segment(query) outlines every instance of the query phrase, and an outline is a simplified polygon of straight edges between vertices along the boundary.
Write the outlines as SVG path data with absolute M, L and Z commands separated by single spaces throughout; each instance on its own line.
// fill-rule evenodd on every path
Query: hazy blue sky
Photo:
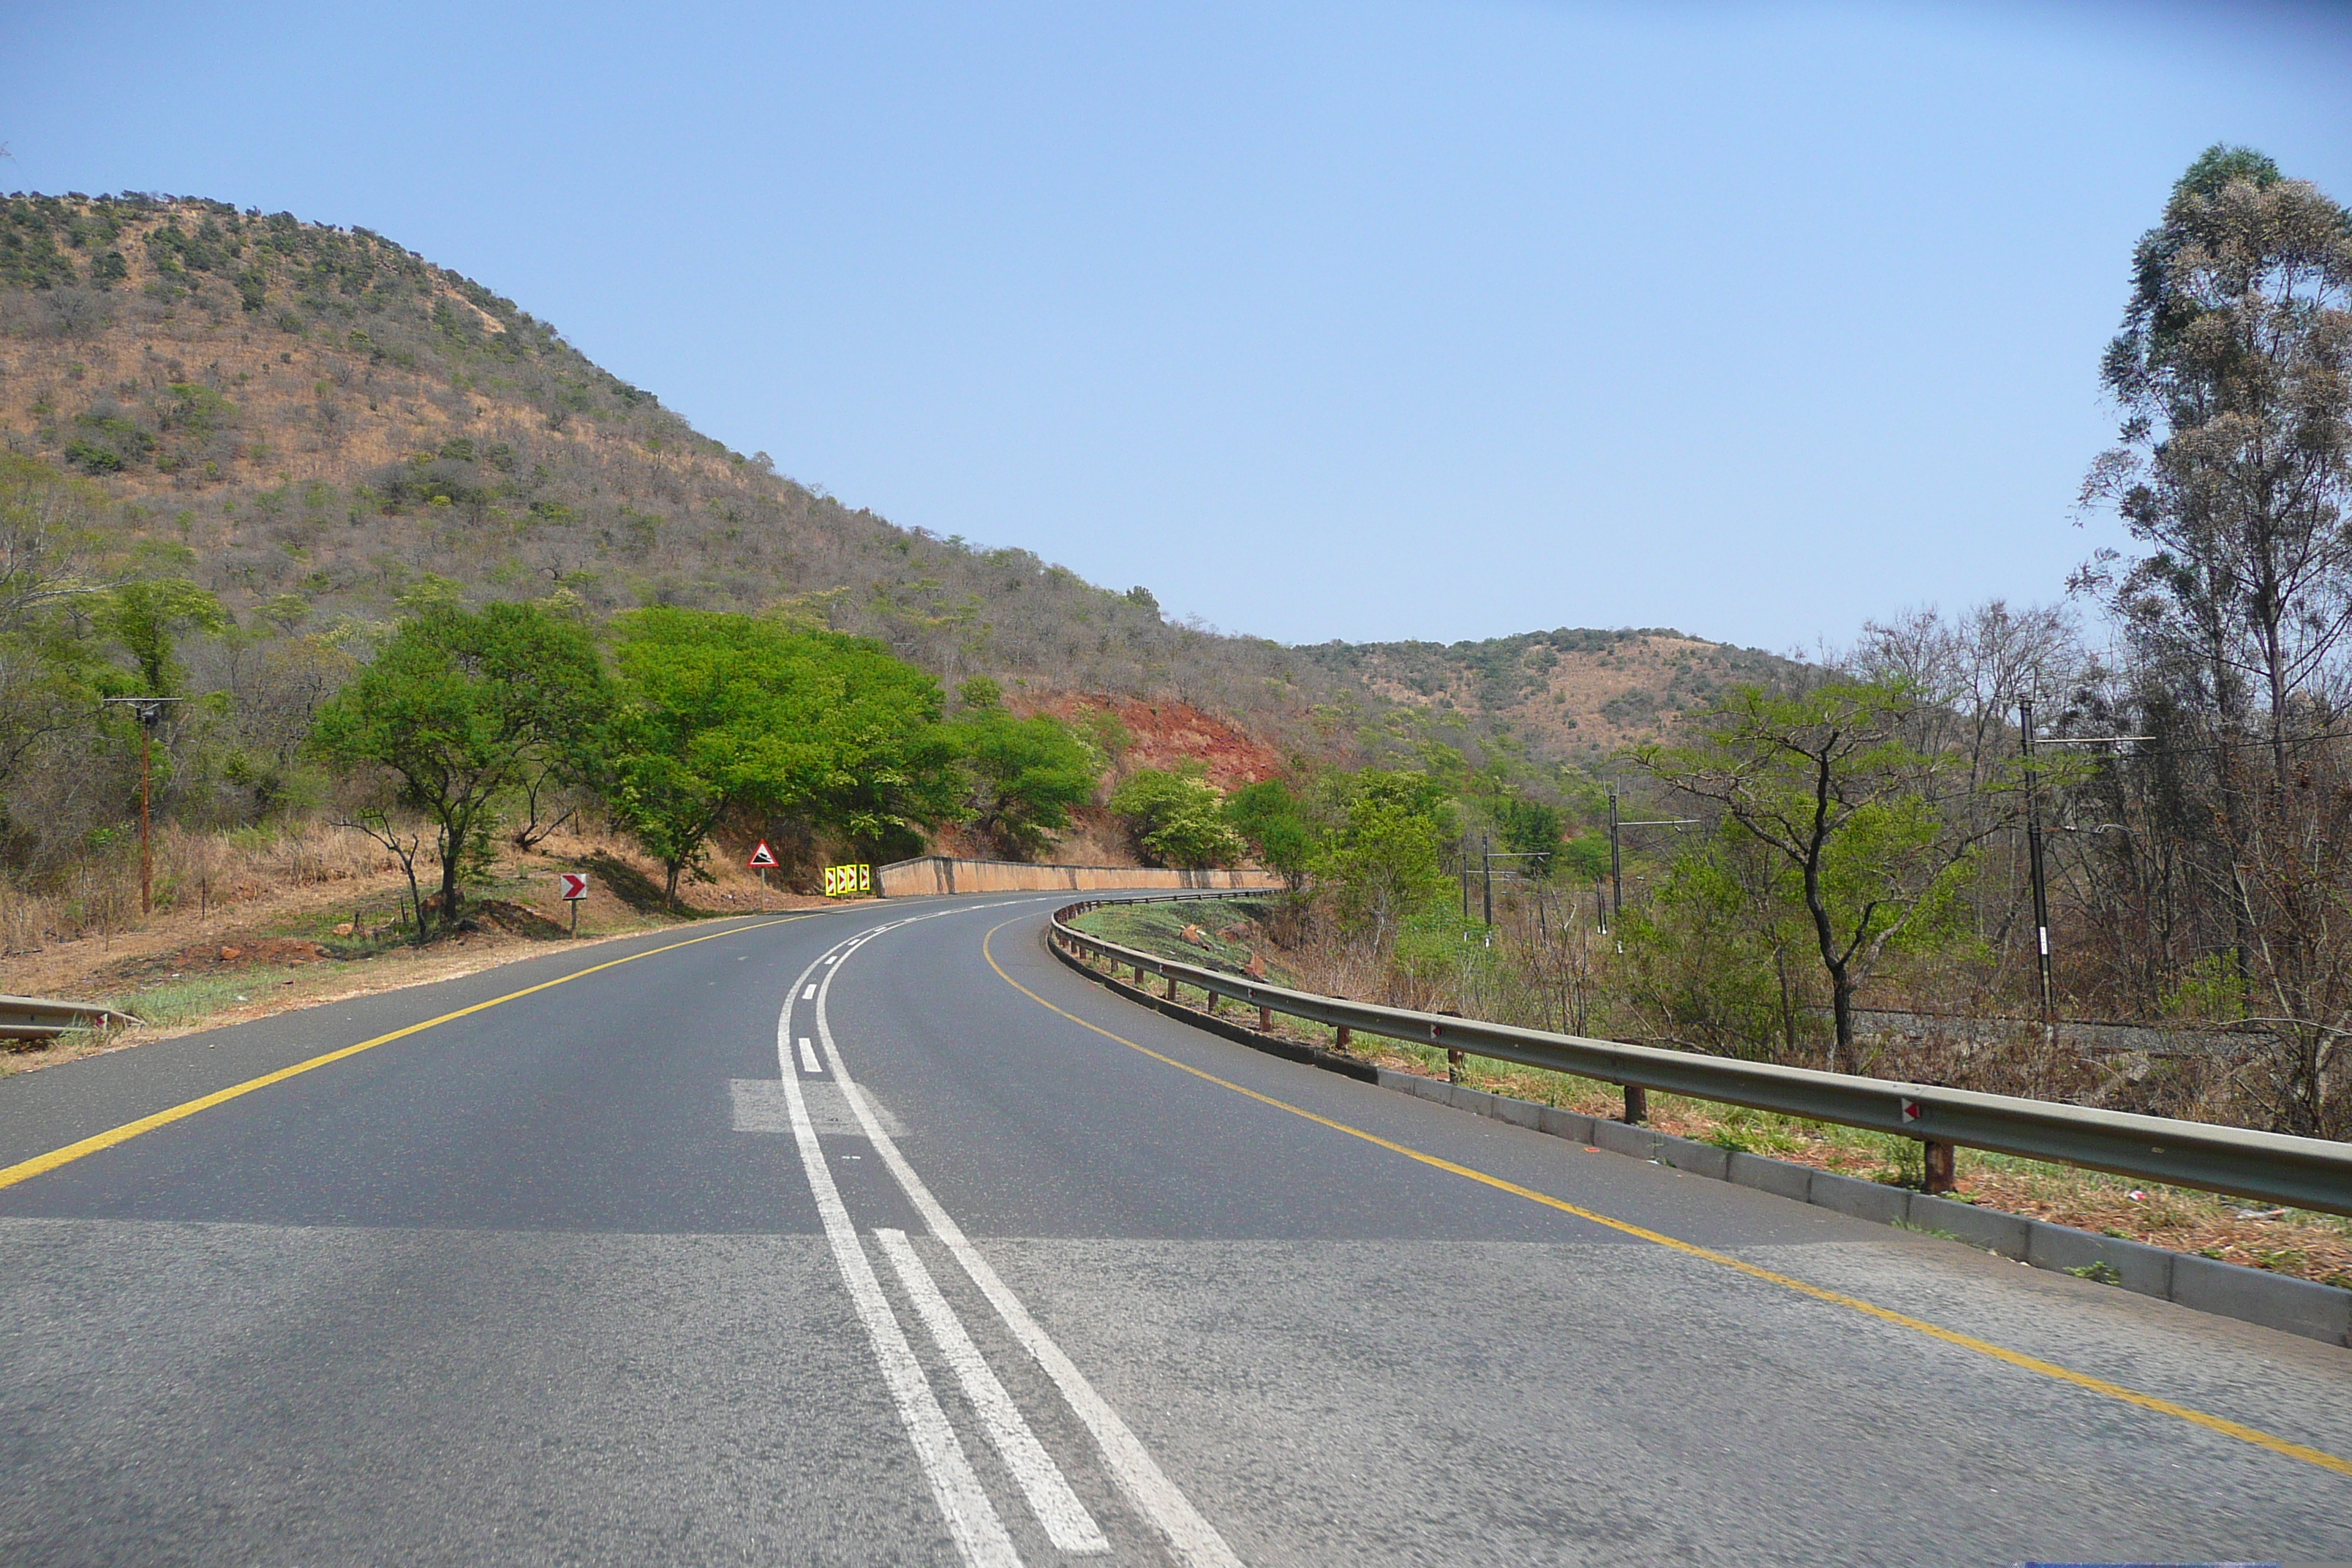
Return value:
M 1171 612 L 1286 639 L 1479 637 L 1558 625 L 1663 625 L 1771 648 L 1850 637 L 1864 618 L 1927 602 L 2048 598 L 2113 525 L 2072 526 L 2079 477 L 2112 429 L 2095 372 L 2123 301 L 2129 248 L 2187 162 L 2217 138 L 2254 143 L 2342 199 L 2352 198 L 2352 7 L 2236 5 L 1688 5 L 1609 8 L 1525 3 L 649 6 L 129 5 L 13 0 L 0 19 L 0 187 L 187 193 L 375 229 L 508 295 L 715 436 L 903 524 L 1028 548 L 1110 585 L 1149 584 Z

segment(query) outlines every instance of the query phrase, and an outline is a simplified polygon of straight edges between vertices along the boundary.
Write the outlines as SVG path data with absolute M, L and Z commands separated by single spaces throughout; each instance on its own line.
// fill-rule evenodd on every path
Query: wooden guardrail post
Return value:
M 1641 1125 L 1646 1121 L 1646 1089 L 1640 1086 L 1629 1084 L 1623 1086 L 1624 1110 L 1622 1120 L 1628 1125 Z
M 1956 1146 L 1948 1142 L 1930 1139 L 1922 1141 L 1925 1152 L 1923 1189 L 1930 1195 L 1952 1192 L 1956 1185 Z
M 1259 1010 L 1259 1029 L 1261 1033 L 1271 1033 L 1273 1026 L 1271 1005 L 1261 1004 Z

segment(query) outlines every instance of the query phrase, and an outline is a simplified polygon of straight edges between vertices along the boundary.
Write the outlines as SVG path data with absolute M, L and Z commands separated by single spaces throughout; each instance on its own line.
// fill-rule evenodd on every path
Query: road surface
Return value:
M 12 1563 L 1856 1563 L 2352 1558 L 2352 1354 L 1570 1143 L 1252 1052 L 1131 1005 L 1066 971 L 1039 942 L 1051 896 L 868 903 L 632 939 L 0 1080 L 0 1560 Z M 112 1131 L 367 1041 L 379 1042 L 108 1142 Z

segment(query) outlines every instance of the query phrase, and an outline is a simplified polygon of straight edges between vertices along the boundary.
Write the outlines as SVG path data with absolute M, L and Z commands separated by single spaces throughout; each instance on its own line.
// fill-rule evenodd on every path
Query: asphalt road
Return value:
M 0 1080 L 0 1167 L 19 1163 L 341 1048 L 443 1018 L 0 1186 L 0 1560 L 11 1563 L 1983 1563 L 2352 1558 L 2352 1354 L 1500 1124 L 1248 1051 L 1129 1005 L 1063 969 L 1037 939 L 1053 897 L 863 904 L 560 953 L 457 981 L 288 1016 Z M 2025 1365 L 1795 1288 L 1791 1279 L 1967 1335 L 2037 1363 Z M 1564 1213 L 1540 1194 L 1760 1268 L 1778 1280 Z

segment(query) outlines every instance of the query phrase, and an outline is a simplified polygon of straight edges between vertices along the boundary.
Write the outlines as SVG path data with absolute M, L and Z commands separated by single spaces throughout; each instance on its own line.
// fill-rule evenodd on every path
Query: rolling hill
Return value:
M 431 599 L 569 595 L 592 615 L 648 603 L 794 614 L 877 638 L 950 684 L 978 672 L 995 676 L 1023 706 L 1066 706 L 1071 698 L 1174 705 L 1173 736 L 1214 715 L 1273 754 L 1358 760 L 1410 733 L 1452 733 L 1474 744 L 1500 731 L 1538 758 L 1585 761 L 1646 734 L 1727 680 L 1771 677 L 1786 662 L 1666 631 L 1553 631 L 1473 643 L 1285 646 L 1171 623 L 1145 587 L 1105 590 L 1020 548 L 988 549 L 902 527 L 775 473 L 765 454 L 740 454 L 695 431 L 651 394 L 604 371 L 518 305 L 365 229 L 337 229 L 206 200 L 136 195 L 0 197 L 0 442 L 88 477 L 109 499 L 100 526 L 121 545 L 176 557 L 238 616 L 299 626 L 359 652 L 405 607 Z

